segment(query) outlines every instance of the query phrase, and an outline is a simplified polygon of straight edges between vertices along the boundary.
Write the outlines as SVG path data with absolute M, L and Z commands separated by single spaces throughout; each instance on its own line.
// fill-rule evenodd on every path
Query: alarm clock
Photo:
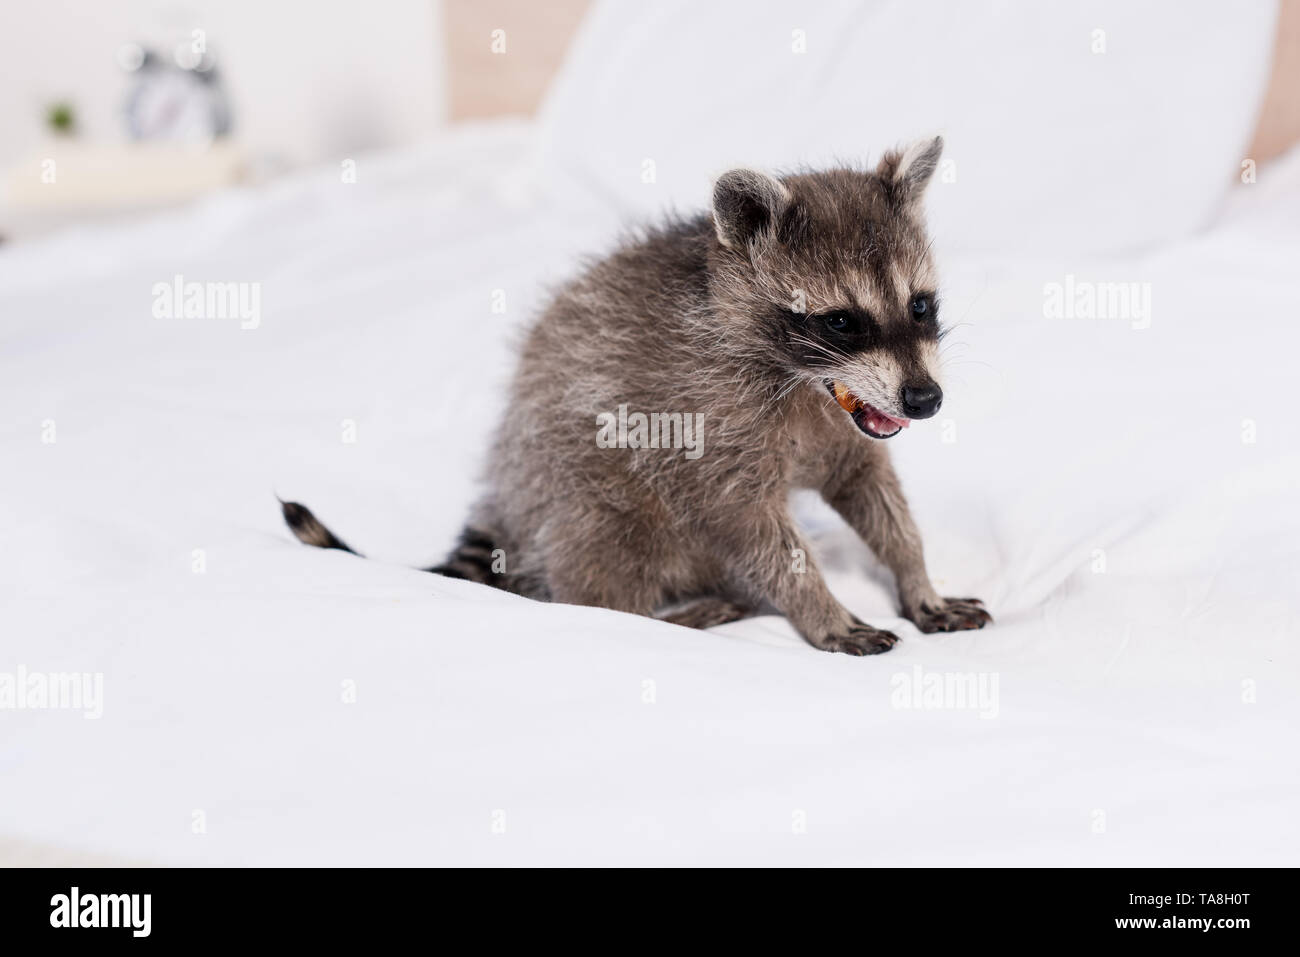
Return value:
M 214 65 L 209 56 L 193 61 L 193 66 L 182 66 L 155 53 L 136 49 L 137 56 L 125 58 L 133 76 L 124 111 L 128 133 L 136 141 L 172 142 L 203 146 L 228 133 L 231 125 L 228 103 Z

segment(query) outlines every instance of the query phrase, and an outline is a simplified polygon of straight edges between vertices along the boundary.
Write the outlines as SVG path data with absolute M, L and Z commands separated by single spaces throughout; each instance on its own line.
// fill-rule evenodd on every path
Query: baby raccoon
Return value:
M 652 229 L 599 262 L 557 294 L 526 340 L 486 473 L 488 485 L 453 553 L 431 572 L 497 586 L 535 599 L 607 607 L 703 629 L 774 607 L 816 648 L 858 655 L 886 652 L 898 638 L 857 619 L 829 591 L 787 506 L 792 488 L 815 488 L 895 574 L 902 613 L 925 632 L 980 628 L 992 619 L 978 599 L 940 598 L 927 577 L 920 538 L 883 442 L 939 410 L 937 283 L 920 204 L 943 147 L 937 137 L 886 155 L 873 172 L 842 169 L 777 177 L 735 169 L 716 181 L 711 212 Z M 315 546 L 347 548 L 300 505 L 285 503 L 285 517 L 300 539 Z

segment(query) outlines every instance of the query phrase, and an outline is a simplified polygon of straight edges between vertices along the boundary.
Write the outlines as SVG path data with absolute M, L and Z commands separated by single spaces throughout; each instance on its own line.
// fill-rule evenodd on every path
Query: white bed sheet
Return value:
M 699 632 L 597 609 L 541 604 L 406 568 L 438 559 L 463 521 L 509 367 L 509 340 L 581 251 L 598 251 L 616 225 L 608 214 L 529 180 L 529 127 L 483 126 L 410 153 L 361 160 L 355 186 L 330 170 L 132 226 L 95 228 L 0 251 L 0 597 L 0 669 L 103 673 L 103 717 L 64 711 L 0 711 L 0 837 L 107 858 L 182 864 L 1296 864 L 1297 726 L 1300 437 L 1291 407 L 1300 294 L 1300 162 L 1282 163 L 1231 204 L 1212 231 L 1137 260 L 947 264 L 946 310 L 957 321 L 944 414 L 953 424 L 920 423 L 892 446 L 942 592 L 984 597 L 998 621 L 983 632 L 924 636 L 896 615 L 888 581 L 840 525 L 812 502 L 798 503 L 828 562 L 833 587 L 856 613 L 904 638 L 893 653 L 863 660 L 814 652 L 775 616 Z M 1152 324 L 1043 318 L 1043 283 L 1063 275 L 1152 282 Z M 261 283 L 263 321 L 153 319 L 151 287 L 174 276 Z M 894 691 L 919 674 L 997 676 L 995 709 L 901 709 Z M 371 560 L 300 547 L 282 527 L 273 493 L 304 501 Z M 342 442 L 343 419 L 355 421 L 357 441 Z

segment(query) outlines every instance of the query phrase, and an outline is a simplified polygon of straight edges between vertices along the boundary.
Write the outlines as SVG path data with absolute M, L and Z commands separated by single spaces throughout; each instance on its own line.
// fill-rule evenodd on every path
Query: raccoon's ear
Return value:
M 905 202 L 913 202 L 919 199 L 935 171 L 943 149 L 943 137 L 935 136 L 934 138 L 916 141 L 901 152 L 893 151 L 884 155 L 877 168 L 877 175 L 893 185 L 895 195 Z
M 766 230 L 774 228 L 790 201 L 790 195 L 786 187 L 774 178 L 750 169 L 732 169 L 717 179 L 713 191 L 713 215 L 718 238 L 723 245 L 743 251 L 750 241 Z

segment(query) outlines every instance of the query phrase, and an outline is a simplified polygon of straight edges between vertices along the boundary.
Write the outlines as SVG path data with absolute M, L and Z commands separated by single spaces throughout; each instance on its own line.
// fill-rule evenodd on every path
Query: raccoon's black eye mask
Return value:
M 938 304 L 933 293 L 923 292 L 912 295 L 906 308 L 911 321 L 905 324 L 894 322 L 884 329 L 868 311 L 858 308 L 842 308 L 807 314 L 782 309 L 778 322 L 785 329 L 793 360 L 807 367 L 816 368 L 836 364 L 840 359 L 869 348 L 886 349 L 919 339 L 939 339 L 941 334 L 938 322 Z
M 872 346 L 880 335 L 879 327 L 869 313 L 858 309 L 839 309 L 814 314 L 786 313 L 785 320 L 793 332 L 792 340 L 805 346 L 801 359 L 807 364 L 817 366 Z
M 846 336 L 858 335 L 870 331 L 870 327 L 876 325 L 869 314 L 858 310 L 834 310 L 812 316 L 813 320 L 821 322 L 831 333 Z M 908 307 L 912 320 L 923 323 L 936 319 L 937 310 L 933 295 L 929 293 L 918 293 L 911 298 Z
M 938 304 L 933 293 L 921 292 L 912 295 L 905 307 L 905 314 L 882 326 L 871 313 L 858 307 L 835 309 L 805 314 L 782 309 L 777 321 L 792 361 L 802 368 L 831 370 L 856 353 L 873 350 L 911 355 L 918 340 L 937 340 L 942 336 L 938 321 Z M 909 426 L 910 420 L 885 411 L 852 392 L 844 383 L 828 376 L 824 381 L 828 391 L 864 434 L 876 439 L 889 439 Z

